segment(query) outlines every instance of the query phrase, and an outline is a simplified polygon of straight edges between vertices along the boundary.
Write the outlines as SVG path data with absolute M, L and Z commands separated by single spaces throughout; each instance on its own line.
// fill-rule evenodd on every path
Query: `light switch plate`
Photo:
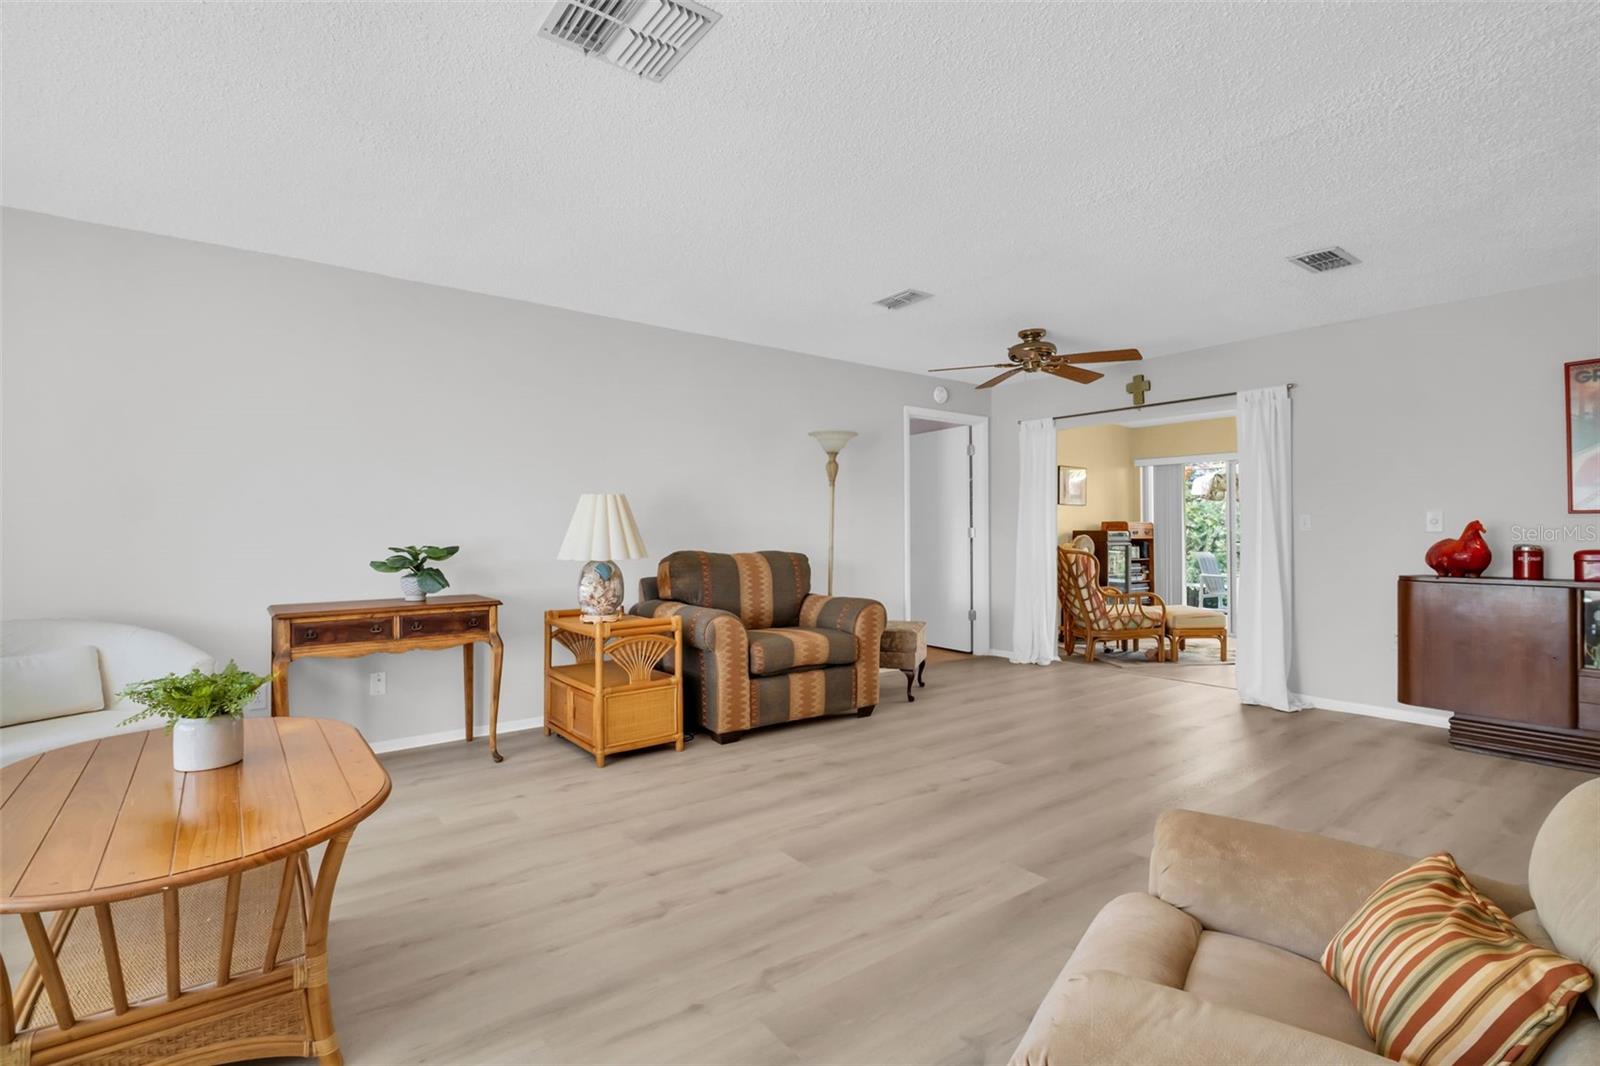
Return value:
M 372 672 L 369 676 L 369 695 L 374 696 L 382 696 L 386 694 L 386 672 Z
M 1312 516 L 1308 513 L 1301 513 L 1298 518 L 1298 528 L 1302 531 L 1308 531 L 1312 529 Z
M 1430 510 L 1425 513 L 1425 532 L 1443 532 L 1443 524 L 1442 511 L 1436 510 Z

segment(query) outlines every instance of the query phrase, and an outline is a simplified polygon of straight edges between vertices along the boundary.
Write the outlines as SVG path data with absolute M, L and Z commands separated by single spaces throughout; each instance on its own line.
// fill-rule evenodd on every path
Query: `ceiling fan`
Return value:
M 1041 371 L 1080 383 L 1090 383 L 1104 376 L 1101 372 L 1081 368 L 1075 364 L 1142 360 L 1142 354 L 1135 348 L 1065 354 L 1058 354 L 1054 344 L 1043 339 L 1046 331 L 1040 328 L 1030 328 L 1019 331 L 1020 342 L 1007 349 L 1010 362 L 935 369 L 929 372 L 946 372 L 972 369 L 1005 368 L 1005 372 L 977 385 L 978 389 L 992 388 L 1019 373 Z

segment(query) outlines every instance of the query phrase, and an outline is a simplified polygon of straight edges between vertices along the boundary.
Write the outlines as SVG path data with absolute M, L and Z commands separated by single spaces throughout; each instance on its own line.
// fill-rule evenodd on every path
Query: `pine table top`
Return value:
M 391 788 L 389 776 L 358 731 L 347 723 L 313 718 L 274 717 L 244 720 L 244 761 L 214 770 L 186 773 L 172 770 L 172 737 L 162 729 L 126 733 L 56 749 L 0 768 L 0 914 L 73 908 L 146 894 L 159 889 L 209 880 L 266 863 L 314 845 L 361 821 L 385 801 Z

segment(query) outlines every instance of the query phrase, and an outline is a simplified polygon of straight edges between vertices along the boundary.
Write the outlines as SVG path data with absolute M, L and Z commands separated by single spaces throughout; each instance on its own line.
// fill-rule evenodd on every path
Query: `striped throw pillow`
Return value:
M 1594 983 L 1585 966 L 1528 942 L 1500 907 L 1477 891 L 1447 852 L 1420 860 L 1381 885 L 1330 942 L 1322 958 L 1323 969 L 1346 989 L 1382 1055 L 1415 1066 L 1529 1063 L 1566 1020 L 1573 1001 Z

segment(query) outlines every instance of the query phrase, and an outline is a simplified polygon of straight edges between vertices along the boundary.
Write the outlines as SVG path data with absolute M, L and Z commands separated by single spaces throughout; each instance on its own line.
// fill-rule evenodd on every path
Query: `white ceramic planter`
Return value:
M 425 602 L 426 594 L 422 591 L 419 580 L 415 574 L 406 573 L 401 575 L 400 582 L 404 600 L 411 602 Z
M 207 719 L 178 719 L 172 729 L 174 770 L 182 772 L 202 771 L 230 765 L 243 759 L 243 723 L 241 718 L 225 715 Z

